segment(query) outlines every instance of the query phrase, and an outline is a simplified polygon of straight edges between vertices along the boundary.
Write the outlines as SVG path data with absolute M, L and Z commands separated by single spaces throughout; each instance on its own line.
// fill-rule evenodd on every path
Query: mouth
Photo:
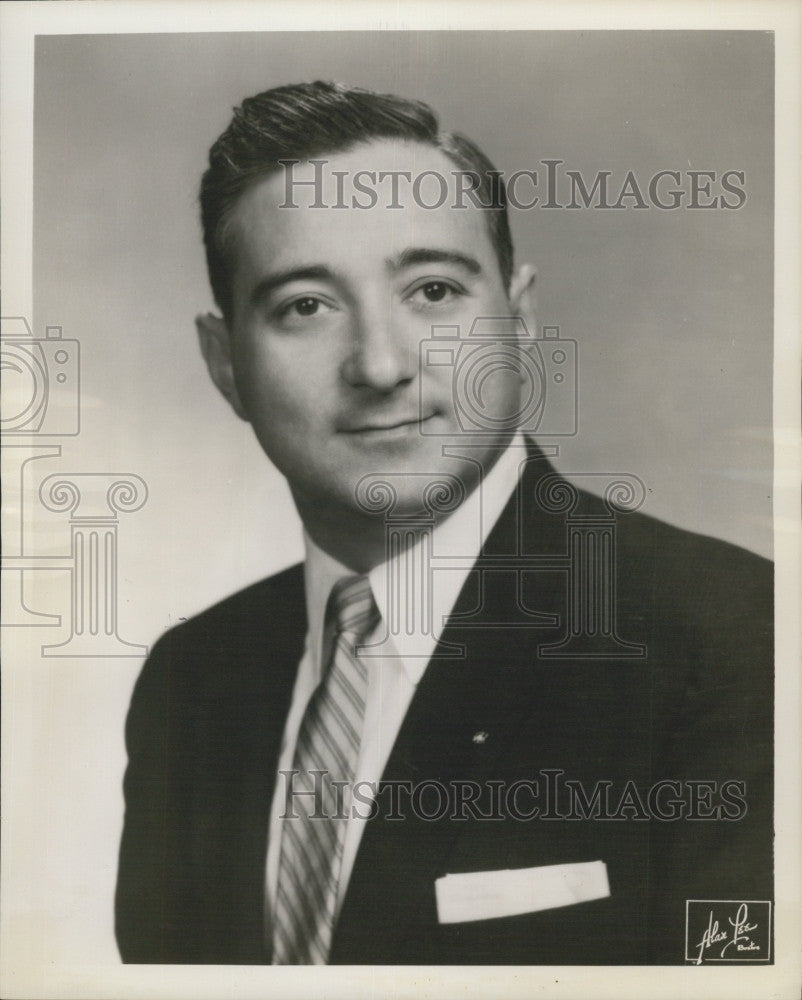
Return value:
M 404 437 L 418 432 L 434 418 L 435 414 L 433 413 L 422 418 L 418 415 L 387 420 L 370 420 L 343 429 L 343 433 L 351 436 L 367 438 L 392 437 Z

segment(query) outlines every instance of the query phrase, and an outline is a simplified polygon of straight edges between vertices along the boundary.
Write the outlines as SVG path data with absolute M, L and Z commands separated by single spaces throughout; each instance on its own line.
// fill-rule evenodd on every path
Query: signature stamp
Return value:
M 698 965 L 710 963 L 751 962 L 771 962 L 771 901 L 701 900 L 686 900 L 686 926 L 685 961 Z

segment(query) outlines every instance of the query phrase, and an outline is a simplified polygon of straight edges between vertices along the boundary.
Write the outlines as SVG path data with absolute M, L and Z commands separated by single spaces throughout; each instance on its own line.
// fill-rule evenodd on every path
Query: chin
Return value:
M 391 521 L 420 514 L 420 524 L 430 523 L 455 509 L 462 503 L 471 487 L 464 478 L 445 469 L 439 471 L 411 472 L 405 469 L 366 473 L 357 482 L 350 498 L 353 509 L 365 517 Z

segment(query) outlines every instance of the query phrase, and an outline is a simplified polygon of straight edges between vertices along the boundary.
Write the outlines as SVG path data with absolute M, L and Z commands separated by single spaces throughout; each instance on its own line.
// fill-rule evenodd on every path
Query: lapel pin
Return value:
M 473 735 L 472 739 L 473 743 L 478 744 L 484 744 L 488 738 L 489 734 L 485 731 L 478 731 Z

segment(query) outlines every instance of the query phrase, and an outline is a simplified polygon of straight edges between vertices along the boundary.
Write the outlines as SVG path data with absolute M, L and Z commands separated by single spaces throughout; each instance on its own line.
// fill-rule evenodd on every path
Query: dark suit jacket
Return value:
M 645 657 L 548 659 L 537 648 L 559 640 L 566 628 L 567 573 L 562 569 L 524 573 L 520 588 L 512 572 L 486 572 L 481 599 L 477 573 L 471 574 L 454 612 L 480 611 L 468 624 L 451 620 L 440 642 L 465 645 L 465 659 L 434 656 L 417 689 L 384 773 L 384 781 L 412 781 L 539 781 L 541 814 L 533 819 L 416 818 L 407 807 L 404 821 L 386 819 L 386 809 L 367 824 L 334 936 L 330 962 L 392 964 L 597 964 L 682 963 L 685 950 L 685 900 L 768 900 L 772 898 L 772 572 L 770 563 L 726 543 L 694 535 L 636 513 L 617 519 L 617 629 L 621 639 L 646 645 Z M 125 962 L 254 964 L 270 961 L 263 944 L 263 900 L 268 818 L 282 733 L 306 630 L 302 567 L 294 567 L 243 591 L 167 633 L 156 645 L 135 687 L 127 724 L 126 810 L 116 898 L 116 936 Z M 610 897 L 517 916 L 439 925 L 433 883 L 444 874 L 596 861 L 607 863 Z M 536 455 L 483 549 L 486 554 L 563 555 L 567 547 L 565 514 L 546 514 L 533 499 L 536 480 L 551 467 Z M 677 796 L 694 817 L 666 820 L 642 815 L 637 803 L 614 818 L 562 818 L 572 810 L 564 798 L 547 819 L 543 792 L 547 770 L 562 771 L 559 780 L 579 781 L 589 799 L 599 783 L 609 782 L 609 816 L 631 781 L 647 802 L 648 789 L 663 778 L 677 782 L 660 801 Z M 517 602 L 534 611 L 558 615 L 559 624 L 524 628 L 486 627 L 508 619 Z M 607 516 L 602 504 L 580 493 L 580 503 Z M 535 800 L 522 793 L 519 808 L 529 812 Z

